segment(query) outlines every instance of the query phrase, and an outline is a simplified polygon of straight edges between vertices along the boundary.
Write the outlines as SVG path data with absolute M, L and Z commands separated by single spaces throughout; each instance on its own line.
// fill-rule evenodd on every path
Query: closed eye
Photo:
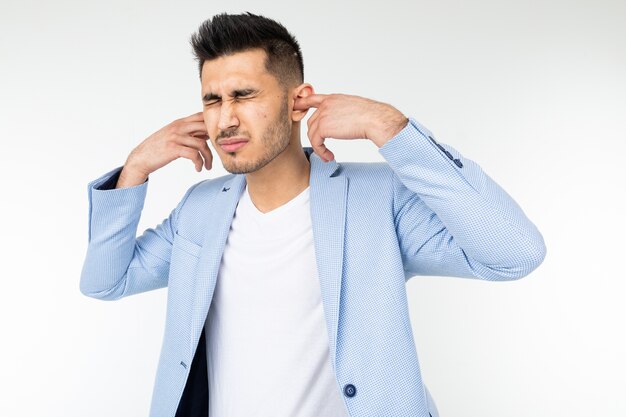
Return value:
M 204 101 L 204 106 L 209 107 L 207 106 L 211 106 L 221 101 L 222 100 L 213 99 L 215 100 Z
M 207 93 L 203 98 L 202 100 L 205 106 L 210 106 L 216 103 L 221 101 L 221 96 L 211 93 Z
M 256 90 L 252 89 L 243 89 L 241 90 L 236 90 L 231 93 L 231 95 L 234 99 L 245 98 L 250 98 L 255 92 L 256 94 Z
M 253 89 L 245 89 L 233 90 L 229 96 L 231 97 L 228 101 L 237 101 L 250 99 L 256 97 L 259 92 L 257 89 Z M 224 99 L 220 96 L 213 93 L 207 93 L 203 98 L 203 102 L 205 107 L 211 106 L 220 102 Z

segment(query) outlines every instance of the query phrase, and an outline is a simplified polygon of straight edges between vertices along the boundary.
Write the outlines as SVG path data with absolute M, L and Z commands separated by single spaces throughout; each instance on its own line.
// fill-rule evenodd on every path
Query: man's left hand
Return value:
M 324 144 L 325 138 L 346 139 L 368 139 L 375 143 L 379 148 L 403 129 L 408 124 L 408 118 L 391 105 L 357 96 L 338 94 L 314 94 L 296 99 L 293 110 L 305 110 L 312 108 L 317 108 L 307 121 L 308 127 L 308 136 L 313 150 L 323 160 L 327 162 L 334 159 L 334 155 Z

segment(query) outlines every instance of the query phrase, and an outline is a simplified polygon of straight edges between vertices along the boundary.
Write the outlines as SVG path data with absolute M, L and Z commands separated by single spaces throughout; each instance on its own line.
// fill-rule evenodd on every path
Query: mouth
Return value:
M 238 150 L 244 146 L 248 143 L 248 139 L 240 138 L 226 138 L 228 139 L 219 140 L 218 143 L 221 148 L 226 152 L 234 152 Z

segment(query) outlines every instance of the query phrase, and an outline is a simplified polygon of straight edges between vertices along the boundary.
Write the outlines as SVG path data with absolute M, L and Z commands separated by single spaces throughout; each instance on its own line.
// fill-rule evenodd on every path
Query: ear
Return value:
M 314 90 L 312 86 L 307 83 L 303 83 L 296 87 L 292 91 L 291 114 L 291 118 L 293 122 L 298 122 L 302 120 L 305 116 L 309 110 L 294 110 L 294 105 L 297 100 L 314 94 Z

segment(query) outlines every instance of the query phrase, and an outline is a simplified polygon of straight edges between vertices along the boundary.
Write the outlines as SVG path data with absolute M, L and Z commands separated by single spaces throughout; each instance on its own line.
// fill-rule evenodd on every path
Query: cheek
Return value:
M 251 100 L 252 101 L 241 102 L 237 109 L 237 114 L 239 119 L 250 123 L 254 123 L 267 118 L 268 111 L 267 106 Z
M 219 113 L 206 109 L 203 112 L 204 123 L 211 141 L 216 137 L 218 130 L 217 126 L 219 119 Z
M 273 120 L 272 114 L 273 115 L 271 106 L 267 105 L 259 105 L 251 107 L 249 113 L 251 117 L 259 123 L 265 124 L 269 121 Z

